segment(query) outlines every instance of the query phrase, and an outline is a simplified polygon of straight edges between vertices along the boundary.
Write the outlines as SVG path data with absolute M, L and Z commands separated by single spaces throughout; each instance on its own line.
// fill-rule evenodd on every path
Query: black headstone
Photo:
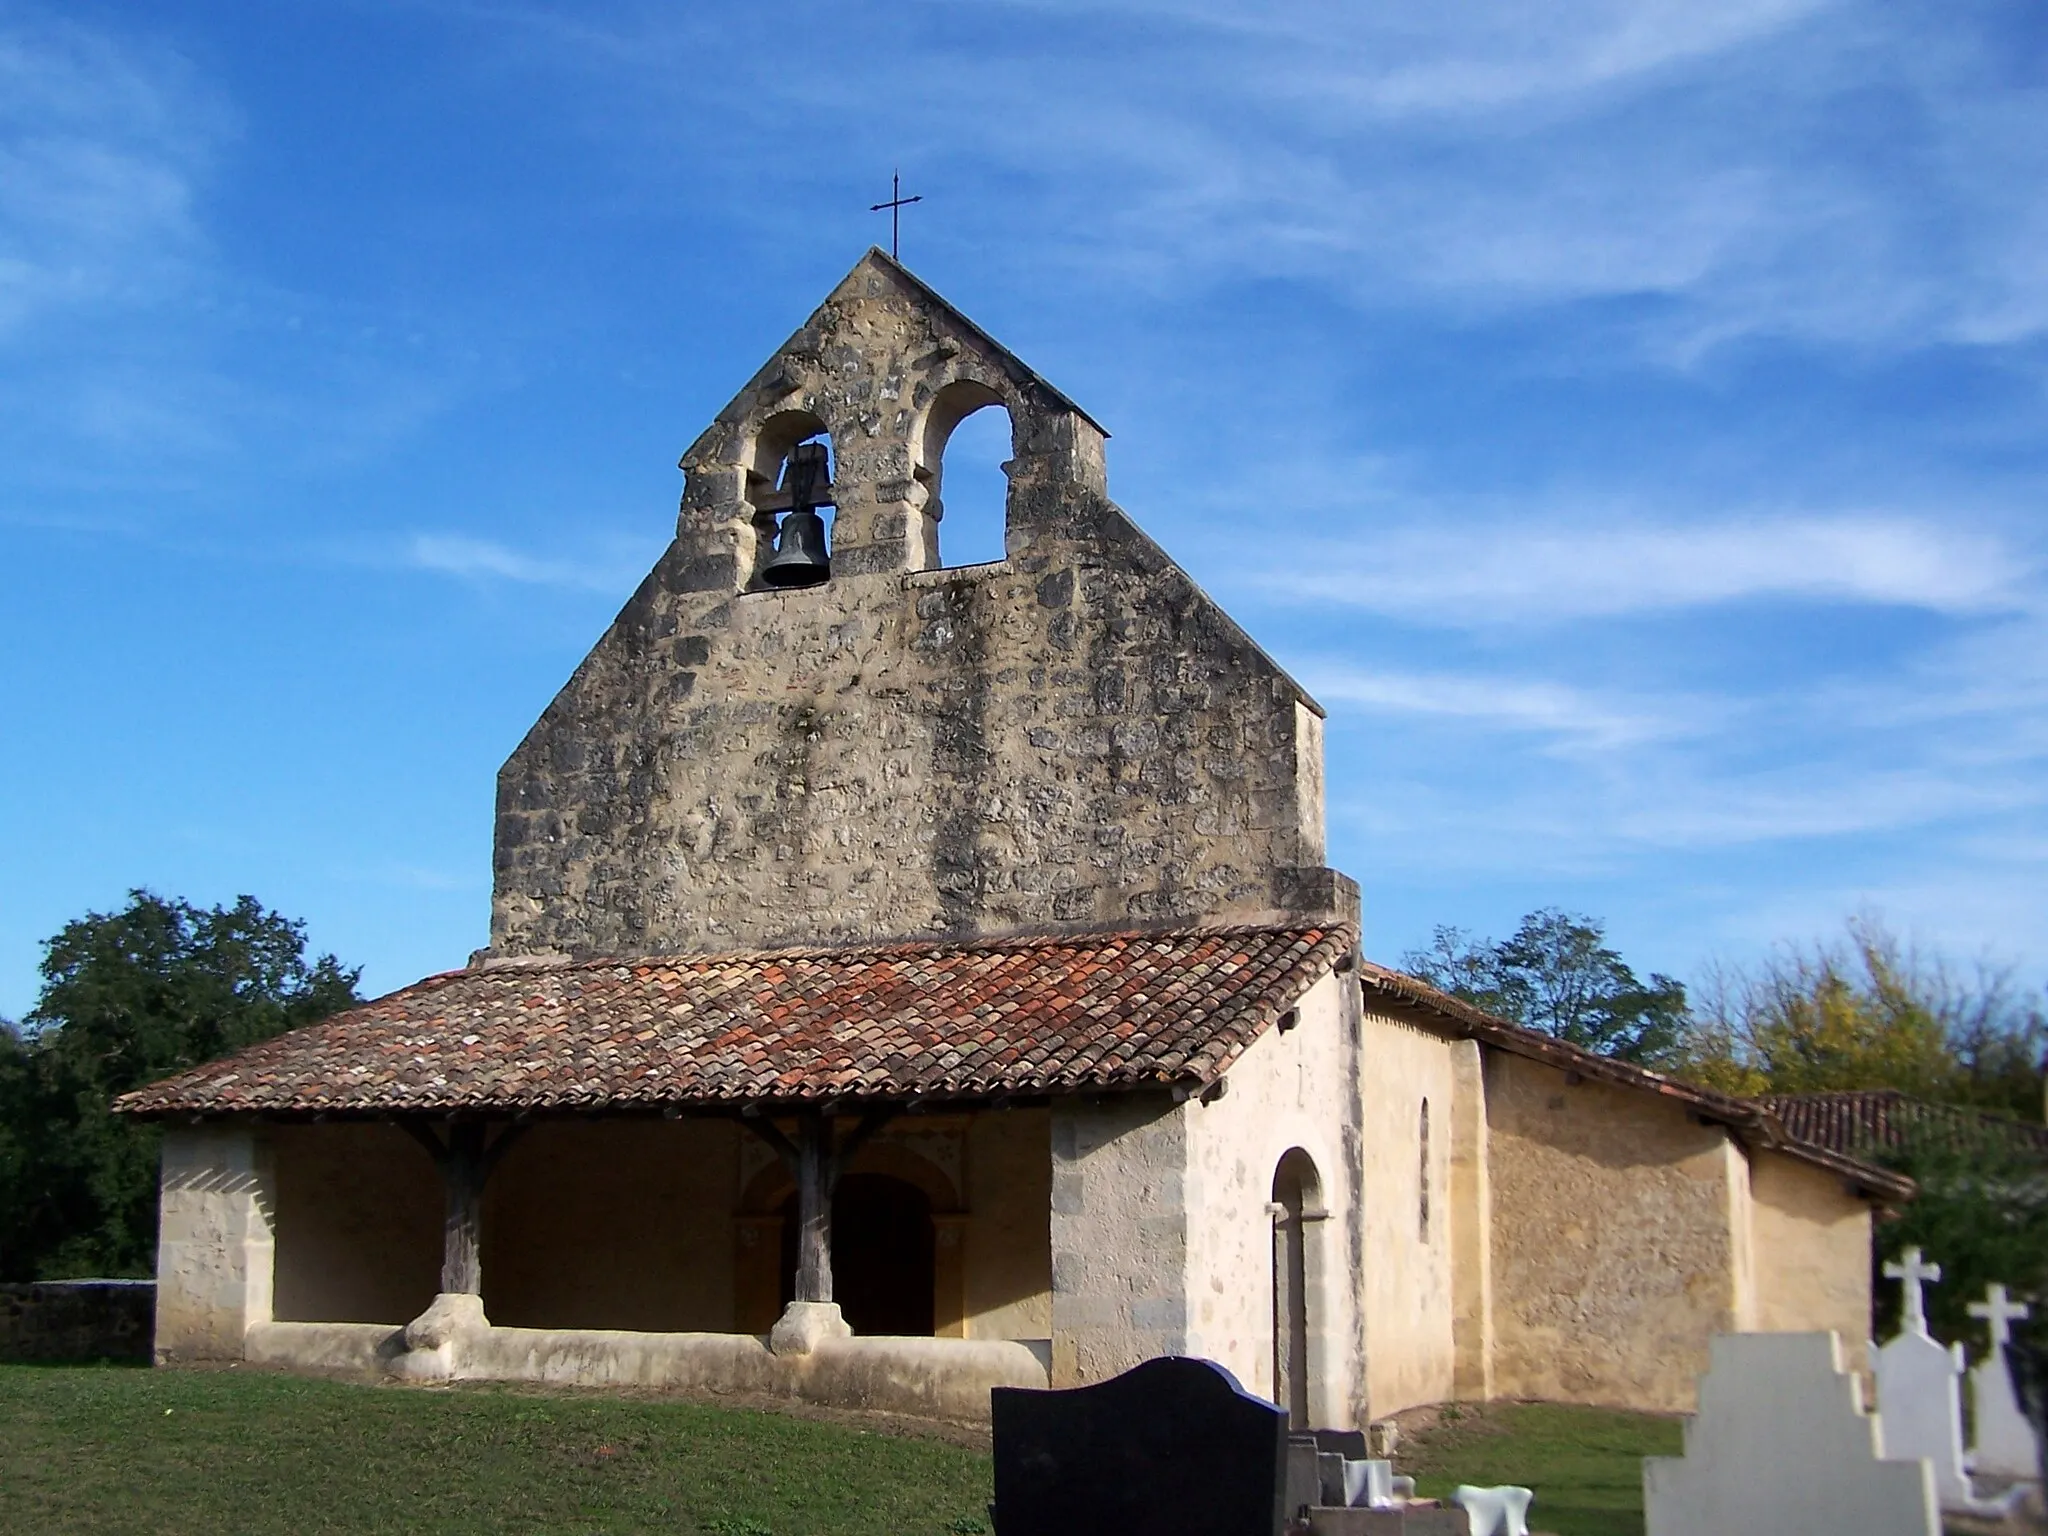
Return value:
M 1053 1391 L 998 1387 L 992 1391 L 995 1536 L 1277 1536 L 1282 1529 L 1287 1417 L 1276 1405 L 1246 1393 L 1228 1371 L 1210 1361 L 1171 1357 L 1150 1360 L 1115 1378 L 1092 1386 Z

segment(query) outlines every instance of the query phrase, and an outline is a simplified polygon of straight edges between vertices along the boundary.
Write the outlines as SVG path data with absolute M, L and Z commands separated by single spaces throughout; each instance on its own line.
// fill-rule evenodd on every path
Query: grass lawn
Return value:
M 1528 1486 L 1537 1494 L 1529 1516 L 1532 1529 L 1568 1536 L 1643 1536 L 1642 1456 L 1677 1454 L 1681 1448 L 1681 1427 L 1678 1419 L 1618 1411 L 1544 1404 L 1496 1404 L 1483 1407 L 1466 1406 L 1403 1438 L 1397 1454 L 1397 1468 L 1417 1476 L 1419 1495 L 1446 1497 L 1460 1483 Z
M 358 1384 L 261 1372 L 0 1366 L 0 1532 L 192 1532 L 670 1532 L 728 1536 L 959 1536 L 984 1530 L 991 1464 L 985 1453 L 941 1440 L 665 1398 L 533 1391 L 477 1385 L 440 1390 Z M 1522 1483 L 1537 1489 L 1534 1528 L 1567 1536 L 1641 1536 L 1640 1456 L 1678 1450 L 1678 1421 L 1628 1413 L 1538 1405 L 1494 1405 L 1409 1432 L 1400 1461 L 1427 1494 L 1445 1495 L 1458 1483 Z
M 479 1386 L 445 1390 L 371 1386 L 256 1372 L 0 1366 L 0 1532 L 194 1532 L 699 1532 L 717 1536 L 949 1536 L 985 1530 L 991 1463 L 985 1454 L 933 1439 L 902 1438 L 834 1424 L 672 1400 L 579 1394 L 547 1395 Z

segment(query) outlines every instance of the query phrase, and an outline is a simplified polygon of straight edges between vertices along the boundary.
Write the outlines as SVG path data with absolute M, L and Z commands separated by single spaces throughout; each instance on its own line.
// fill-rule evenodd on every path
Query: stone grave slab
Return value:
M 1644 1459 L 1646 1530 L 1652 1536 L 1941 1536 L 1931 1469 L 1924 1460 L 1894 1461 L 1881 1458 L 1877 1421 L 1864 1411 L 1859 1384 L 1842 1366 L 1839 1340 L 1831 1333 L 1716 1335 L 1711 1342 L 1709 1371 L 1700 1381 L 1699 1412 L 1684 1424 L 1684 1455 Z
M 2029 1305 L 2011 1301 L 2003 1285 L 1988 1286 L 1986 1301 L 1968 1305 L 1969 1314 L 1986 1322 L 1990 1341 L 1989 1353 L 1969 1372 L 1973 1413 L 1973 1440 L 1968 1467 L 1974 1474 L 2016 1479 L 2040 1478 L 2040 1450 L 2035 1430 L 2020 1406 L 2008 1357 L 2012 1322 L 2026 1320 L 2032 1315 Z
M 1995 1500 L 1980 1497 L 1965 1470 L 1962 1440 L 1960 1382 L 1966 1371 L 1961 1346 L 1945 1347 L 1928 1332 L 1921 1289 L 1922 1282 L 1940 1280 L 1940 1266 L 1923 1262 L 1919 1248 L 1909 1248 L 1900 1263 L 1886 1263 L 1883 1274 L 1902 1283 L 1901 1331 L 1872 1353 L 1882 1454 L 1892 1461 L 1925 1460 L 1930 1467 L 1939 1506 L 1948 1512 L 1999 1517 L 2012 1509 L 2020 1495 L 2015 1491 Z
M 1069 1390 L 995 1388 L 991 1399 L 995 1465 L 992 1515 L 996 1536 L 1279 1536 L 1283 1521 L 1288 1422 L 1282 1409 L 1245 1391 L 1228 1371 L 1210 1361 L 1166 1356 L 1147 1361 L 1108 1381 Z

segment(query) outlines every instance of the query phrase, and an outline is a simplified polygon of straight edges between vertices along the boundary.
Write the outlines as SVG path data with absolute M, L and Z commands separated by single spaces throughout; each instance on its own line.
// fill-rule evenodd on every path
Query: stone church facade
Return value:
M 676 539 L 499 775 L 491 945 L 458 970 L 129 1096 L 121 1109 L 165 1122 L 157 1344 L 162 1359 L 230 1358 L 399 1373 L 746 1390 L 956 1417 L 984 1416 L 991 1384 L 1080 1384 L 1163 1352 L 1211 1356 L 1306 1422 L 1352 1426 L 1425 1401 L 1502 1396 L 1683 1408 L 1716 1329 L 1867 1329 L 1870 1209 L 1911 1189 L 1880 1169 L 1792 1140 L 1765 1110 L 1517 1030 L 1363 958 L 1356 885 L 1325 865 L 1320 708 L 1108 498 L 1100 427 L 891 258 L 871 251 L 689 450 Z M 1013 429 L 1004 559 L 943 567 L 944 448 L 961 419 L 1003 409 Z M 833 509 L 829 559 L 779 587 L 771 563 L 811 505 Z

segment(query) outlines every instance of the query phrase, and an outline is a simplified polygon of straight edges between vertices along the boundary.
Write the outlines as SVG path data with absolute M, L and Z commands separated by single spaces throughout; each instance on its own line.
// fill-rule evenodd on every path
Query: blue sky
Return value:
M 40 938 L 138 884 L 208 903 L 251 891 L 387 988 L 458 963 L 486 937 L 492 775 L 673 531 L 679 451 L 887 225 L 865 208 L 906 176 L 905 260 L 1111 428 L 1111 492 L 1329 706 L 1332 859 L 1362 880 L 1370 951 L 1391 960 L 1442 921 L 1497 934 L 1542 903 L 1597 913 L 1632 962 L 1686 976 L 1873 909 L 1927 944 L 2048 972 L 2048 435 L 2048 25 L 2039 9 L 1956 0 L 1587 0 L 1256 7 L 1205 2 L 688 6 L 582 3 L 0 4 L 0 1015 L 31 1005 Z M 976 419 L 948 454 L 948 561 L 986 554 L 997 447 Z

